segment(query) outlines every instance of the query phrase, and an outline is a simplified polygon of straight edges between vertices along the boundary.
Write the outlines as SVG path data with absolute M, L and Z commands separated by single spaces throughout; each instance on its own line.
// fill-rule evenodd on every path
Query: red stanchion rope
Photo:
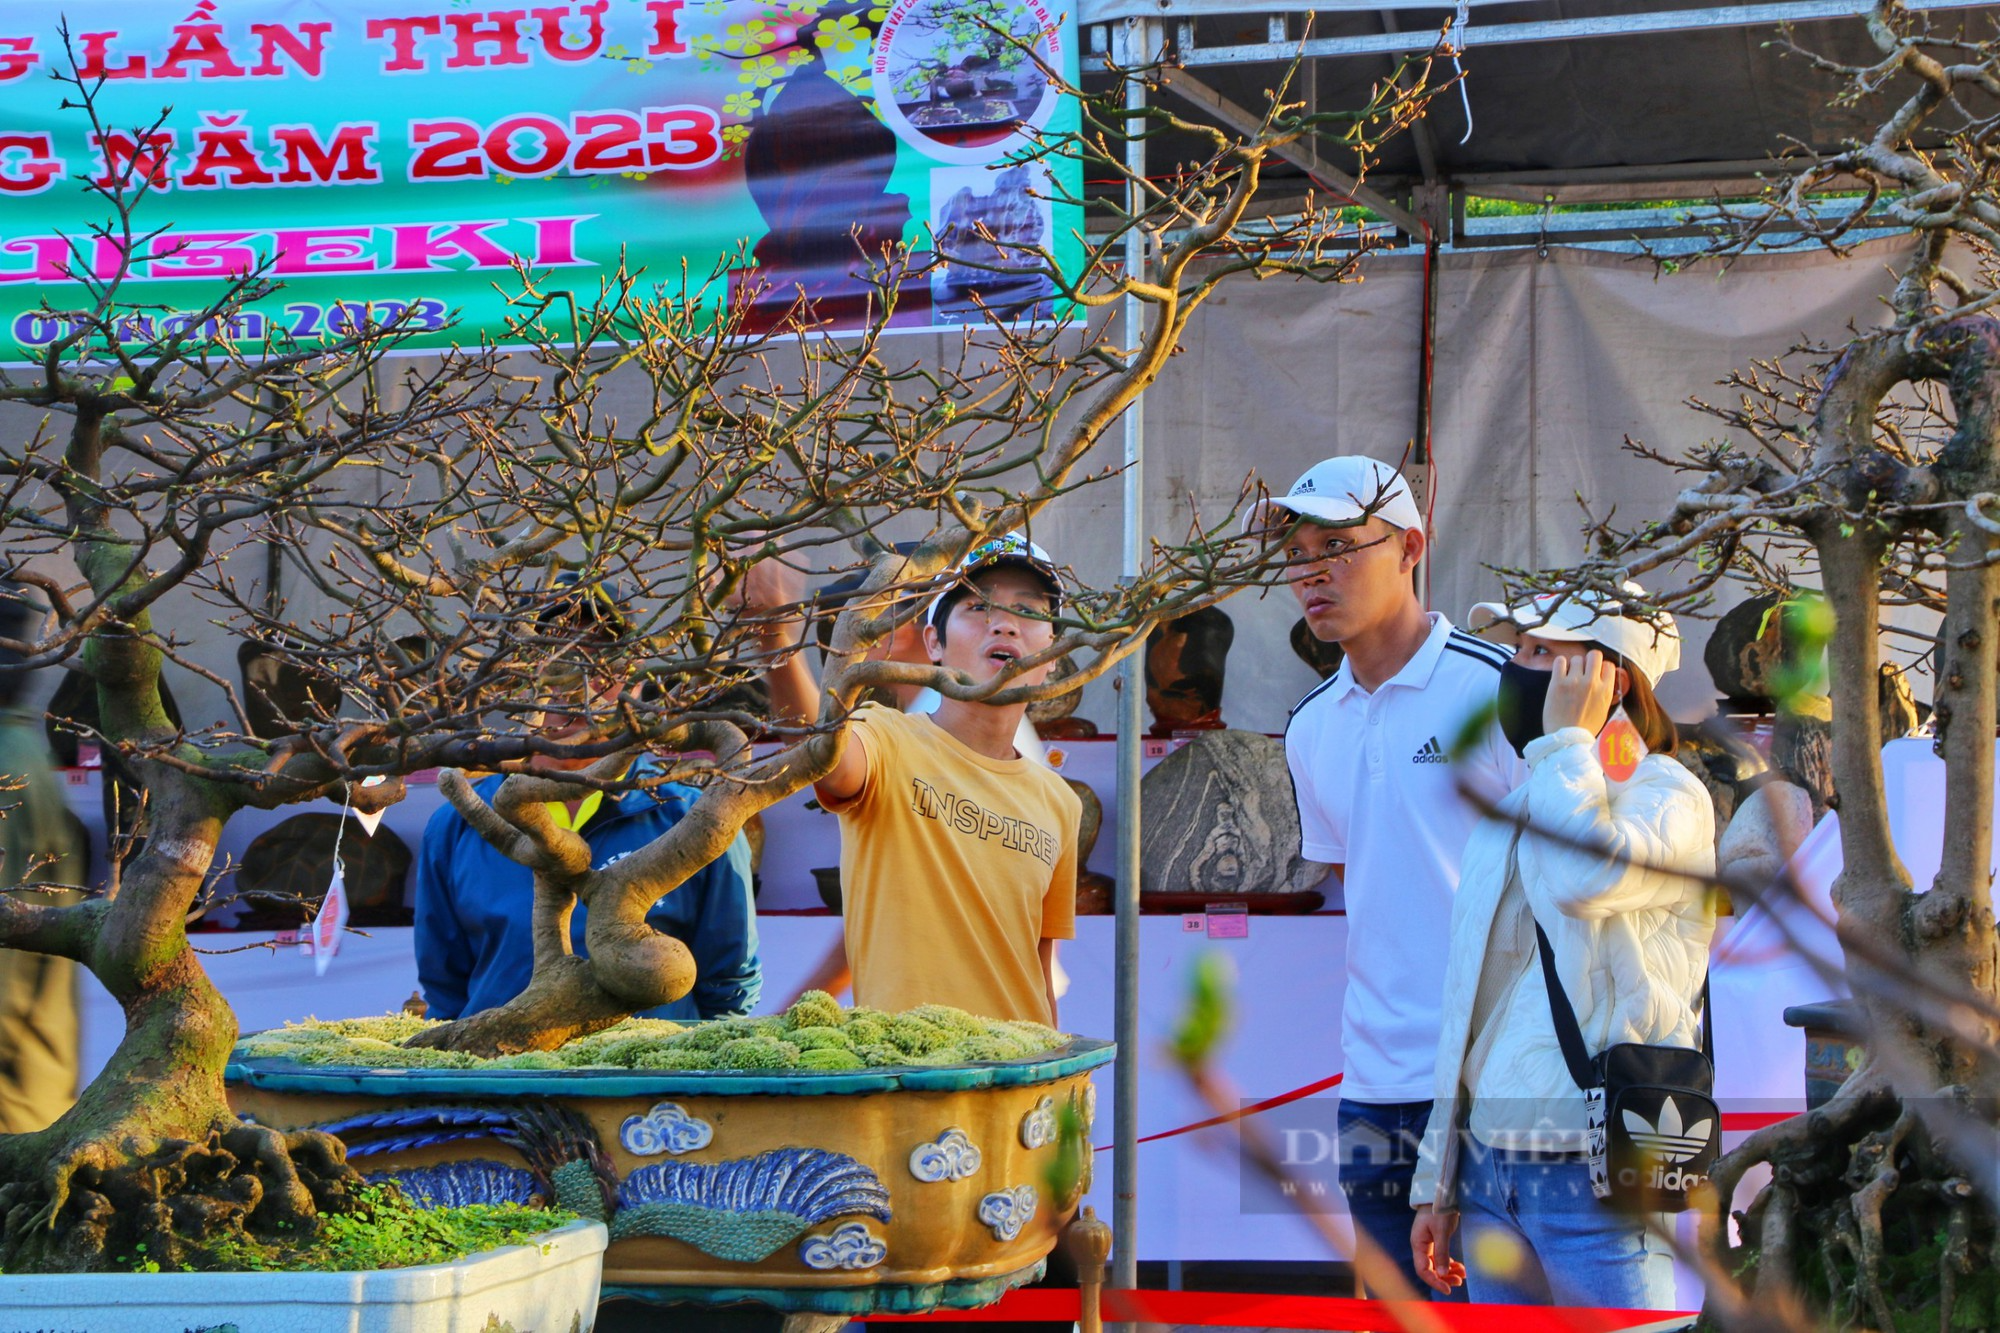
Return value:
M 1136 1142 L 1141 1144 L 1169 1138 L 1228 1123 L 1311 1096 L 1339 1084 L 1344 1076 L 1341 1072 L 1237 1110 L 1183 1126 L 1141 1137 Z M 1108 1144 L 1096 1147 L 1097 1152 L 1110 1151 L 1114 1145 Z
M 1102 1293 L 1102 1312 L 1106 1321 L 1302 1330 L 1350 1330 L 1354 1333 L 1396 1333 L 1408 1326 L 1403 1303 L 1344 1298 L 1106 1288 Z M 1693 1312 L 1649 1311 L 1425 1302 L 1423 1315 L 1455 1333 L 1614 1333 L 1687 1320 Z M 1027 1289 L 1010 1292 L 997 1303 L 974 1311 L 941 1311 L 931 1315 L 867 1316 L 868 1322 L 920 1322 L 928 1320 L 1076 1322 L 1080 1316 L 1080 1293 L 1074 1290 Z
M 1315 1095 L 1339 1084 L 1344 1074 L 1337 1073 L 1233 1111 L 1182 1126 L 1141 1137 L 1135 1142 L 1142 1144 L 1170 1138 L 1230 1123 Z M 1725 1113 L 1722 1118 L 1724 1132 L 1750 1132 L 1790 1118 L 1798 1112 L 1763 1112 Z M 1110 1151 L 1114 1145 L 1106 1144 L 1095 1147 L 1096 1152 Z

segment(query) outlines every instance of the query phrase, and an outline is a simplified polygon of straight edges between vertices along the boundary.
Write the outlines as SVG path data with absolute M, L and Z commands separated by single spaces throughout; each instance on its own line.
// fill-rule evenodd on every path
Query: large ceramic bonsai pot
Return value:
M 1113 1059 L 1112 1044 L 1080 1038 L 1040 1056 L 967 1065 L 753 1073 L 608 1069 L 362 1069 L 247 1057 L 229 1066 L 230 1097 L 239 1114 L 277 1128 L 318 1127 L 342 1138 L 357 1169 L 397 1179 L 411 1195 L 447 1203 L 544 1200 L 608 1222 L 612 1242 L 605 1256 L 605 1294 L 718 1303 L 753 1300 L 792 1311 L 850 1314 L 975 1307 L 1038 1275 L 1088 1180 L 1071 1185 L 1067 1199 L 1050 1197 L 1060 1108 L 1074 1106 L 1087 1132 L 1095 1105 L 1089 1072 Z
M 494 1330 L 546 1333 L 586 1333 L 594 1325 L 600 1293 L 600 1264 L 607 1242 L 606 1227 L 596 1222 L 572 1222 L 531 1242 L 472 1255 L 453 1263 L 370 1272 L 147 1273 L 31 1276 L 0 1275 L 0 1333 L 184 1333 L 188 1330 L 280 1330 L 284 1333 L 490 1333 Z

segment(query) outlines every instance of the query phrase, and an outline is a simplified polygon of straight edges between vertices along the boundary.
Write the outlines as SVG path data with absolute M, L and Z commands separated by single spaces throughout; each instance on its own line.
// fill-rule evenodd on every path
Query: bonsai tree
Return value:
M 1826 648 L 1832 708 L 1831 762 L 1843 863 L 1833 889 L 1845 975 L 1864 1020 L 1866 1059 L 1825 1107 L 1755 1132 L 1715 1167 L 1703 1243 L 1711 1313 L 1726 1323 L 1776 1316 L 1799 1328 L 1830 1318 L 1873 1327 L 1959 1327 L 1967 1291 L 1992 1292 L 1997 1228 L 1991 1154 L 2000 1015 L 1991 871 L 2000 579 L 2000 326 L 1994 263 L 2000 259 L 2000 180 L 1989 144 L 2000 77 L 2000 44 L 1931 32 L 1925 23 L 1886 3 L 1868 19 L 1880 62 L 1851 68 L 1798 52 L 1842 80 L 1841 101 L 1884 107 L 1875 133 L 1770 184 L 1760 210 L 1718 219 L 1715 253 L 1736 256 L 1768 243 L 1771 223 L 1786 219 L 1838 254 L 1861 228 L 1907 228 L 1886 318 L 1838 347 L 1762 363 L 1729 379 L 1735 402 L 1708 408 L 1734 435 L 1668 461 L 1692 474 L 1669 517 L 1628 532 L 1596 526 L 1597 555 L 1560 576 L 1515 578 L 1538 591 L 1612 589 L 1651 570 L 1694 571 L 1659 607 L 1700 607 L 1721 578 L 1737 576 L 1790 597 L 1817 581 L 1824 608 L 1797 614 L 1791 632 L 1830 615 L 1811 646 Z M 1914 884 L 1893 838 L 1881 754 L 1885 608 L 1916 606 L 1941 615 L 1933 690 L 1934 748 L 1945 764 L 1942 865 L 1929 885 Z M 1771 1181 L 1746 1201 L 1738 1189 L 1754 1166 L 1771 1167 Z M 1741 905 L 1770 885 L 1729 884 Z
M 126 1036 L 71 1111 L 44 1132 L 0 1140 L 0 1267 L 97 1269 L 137 1251 L 165 1264 L 197 1260 L 218 1236 L 314 1226 L 356 1183 L 335 1140 L 238 1124 L 224 1098 L 222 1071 L 238 1029 L 183 928 L 217 875 L 216 846 L 235 813 L 333 797 L 366 811 L 398 799 L 404 774 L 437 767 L 443 792 L 483 836 L 535 872 L 538 943 L 532 984 L 513 1004 L 424 1032 L 423 1042 L 486 1054 L 547 1048 L 685 992 L 694 980 L 680 945 L 644 925 L 645 908 L 723 850 L 749 819 L 830 769 L 846 713 L 866 687 L 915 679 L 962 699 L 980 694 L 950 672 L 861 660 L 862 651 L 914 615 L 973 543 L 1033 524 L 1059 497 L 1112 473 L 1096 446 L 1161 368 L 1206 297 L 1235 276 L 1350 277 L 1359 251 L 1328 249 L 1339 221 L 1310 201 L 1292 217 L 1248 221 L 1273 154 L 1311 132 L 1339 138 L 1361 158 L 1419 114 L 1424 96 L 1387 79 L 1355 115 L 1312 119 L 1280 104 L 1251 136 L 1084 100 L 1084 128 L 1035 152 L 1084 154 L 1090 175 L 1124 181 L 1081 265 L 1063 271 L 1045 249 L 1007 257 L 1041 267 L 1081 318 L 969 335 L 963 353 L 923 364 L 879 339 L 905 257 L 881 256 L 875 322 L 848 337 L 808 339 L 809 312 L 774 332 L 751 333 L 724 273 L 663 284 L 623 268 L 589 291 L 520 272 L 506 356 L 483 345 L 425 359 L 388 359 L 406 336 L 401 319 L 361 325 L 314 343 L 204 339 L 276 287 L 261 269 L 217 285 L 178 333 L 137 325 L 123 279 L 76 267 L 63 335 L 34 369 L 0 377 L 0 402 L 26 430 L 0 461 L 2 575 L 42 591 L 50 615 L 12 648 L 25 666 L 67 665 L 94 683 L 100 720 L 92 738 L 121 757 L 144 789 L 143 838 L 109 882 L 74 906 L 0 899 L 0 944 L 77 959 L 123 1006 Z M 1070 655 L 1075 673 L 1030 690 L 1003 677 L 985 690 L 995 700 L 1054 697 L 1101 675 L 1153 628 L 1265 576 L 1271 556 L 1258 543 L 1221 540 L 1228 516 L 1153 546 L 1148 570 L 1128 587 L 1080 593 L 1063 609 L 1054 646 L 1017 668 Z M 551 825 L 540 801 L 629 788 L 628 757 L 647 749 L 666 760 L 643 781 L 692 781 L 703 795 L 671 833 L 613 866 L 591 871 L 575 835 Z M 220 678 L 228 716 L 178 727 L 161 702 L 168 666 L 205 675 L 190 645 L 218 633 L 277 646 L 313 686 L 280 727 Z M 746 713 L 730 692 L 799 647 L 805 571 L 867 569 L 865 593 L 838 619 L 818 717 L 774 721 Z M 1117 150 L 1125 134 L 1172 131 L 1195 152 L 1167 181 L 1126 177 Z M 131 254 L 152 182 L 128 170 L 96 187 L 116 253 Z M 1131 295 L 1147 310 L 1143 329 L 1120 330 L 1087 317 Z M 589 723 L 557 738 L 537 724 L 554 697 Z M 1135 227 L 1149 243 L 1148 271 L 1128 274 L 1115 259 Z M 510 773 L 488 807 L 458 774 L 467 769 Z M 576 903 L 588 905 L 588 960 L 570 954 L 567 922 Z M 615 603 L 617 616 L 579 618 L 578 599 Z M 92 87 L 71 75 L 74 105 L 93 118 Z M 901 554 L 883 538 L 888 525 L 921 541 Z M 606 679 L 631 682 L 608 697 L 576 686 Z

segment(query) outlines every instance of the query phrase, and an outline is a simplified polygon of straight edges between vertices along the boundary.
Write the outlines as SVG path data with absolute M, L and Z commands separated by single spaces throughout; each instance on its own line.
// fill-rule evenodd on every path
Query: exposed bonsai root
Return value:
M 1989 1303 L 2000 1290 L 1994 1216 L 1984 1208 L 1911 1104 L 1901 1103 L 1881 1084 L 1858 1075 L 1852 1086 L 1824 1108 L 1761 1131 L 1719 1162 L 1710 1180 L 1717 1189 L 1704 1220 L 1711 1252 L 1722 1272 L 1745 1273 L 1753 1307 L 1772 1312 L 1799 1296 L 1827 1302 L 1816 1322 L 1887 1330 L 1905 1326 L 1913 1313 L 1936 1311 L 1937 1327 L 1947 1331 L 1964 1323 L 1968 1295 Z M 1751 1166 L 1769 1164 L 1773 1181 L 1735 1218 L 1745 1244 L 1731 1247 L 1724 1229 L 1736 1187 Z
M 259 1125 L 219 1124 L 203 1139 L 95 1140 L 54 1155 L 38 1173 L 0 1184 L 0 1266 L 10 1271 L 75 1272 L 132 1270 L 155 1264 L 164 1269 L 211 1267 L 216 1244 L 245 1235 L 269 1242 L 313 1237 L 321 1214 L 349 1211 L 361 1179 L 347 1164 L 340 1142 L 316 1131 L 279 1132 Z

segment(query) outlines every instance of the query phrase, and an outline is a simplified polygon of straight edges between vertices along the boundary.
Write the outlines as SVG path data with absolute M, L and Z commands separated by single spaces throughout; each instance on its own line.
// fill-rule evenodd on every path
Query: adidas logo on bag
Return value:
M 1436 738 L 1432 737 L 1412 758 L 1413 763 L 1450 763 L 1450 758 Z
M 1657 1124 L 1648 1121 L 1643 1115 L 1628 1109 L 1621 1112 L 1624 1128 L 1631 1143 L 1651 1159 L 1651 1169 L 1644 1173 L 1629 1167 L 1620 1170 L 1620 1184 L 1683 1193 L 1693 1189 L 1708 1180 L 1703 1172 L 1683 1170 L 1677 1165 L 1699 1156 L 1708 1146 L 1714 1122 L 1706 1117 L 1684 1127 L 1682 1112 L 1672 1097 L 1666 1097 L 1662 1103 Z

